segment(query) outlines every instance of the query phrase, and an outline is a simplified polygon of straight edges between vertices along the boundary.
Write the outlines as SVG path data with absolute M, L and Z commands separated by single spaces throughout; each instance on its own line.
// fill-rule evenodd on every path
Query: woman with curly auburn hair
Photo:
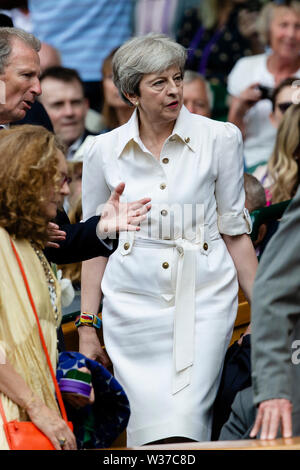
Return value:
M 55 396 L 53 384 L 44 351 L 41 344 L 36 322 L 17 260 L 13 250 L 13 244 L 21 260 L 35 305 L 52 365 L 56 370 L 57 352 L 57 337 L 56 332 L 61 320 L 59 285 L 41 249 L 44 245 L 47 238 L 47 222 L 55 217 L 57 209 L 61 204 L 64 197 L 69 193 L 66 162 L 61 146 L 54 135 L 42 127 L 38 126 L 23 125 L 7 130 L 1 130 L 0 137 L 0 259 L 1 266 L 0 289 L 0 343 L 4 348 L 5 358 L 0 365 L 0 398 L 7 420 L 32 421 L 49 439 L 56 449 L 76 449 L 76 438 L 60 415 Z M 0 449 L 8 449 L 9 447 L 0 416 Z
M 61 175 L 58 170 L 58 151 L 63 152 L 64 147 L 53 134 L 45 132 L 43 127 L 26 125 L 8 130 L 1 131 L 0 146 L 0 226 L 6 229 L 9 233 L 17 238 L 24 238 L 32 240 L 43 246 L 47 239 L 46 228 L 48 221 L 56 215 L 56 207 L 46 209 L 49 195 L 45 189 L 59 191 L 59 186 L 61 179 Z M 50 210 L 51 214 L 46 213 Z
M 272 203 L 276 203 L 291 199 L 295 194 L 299 184 L 299 168 L 300 146 L 300 104 L 292 105 L 285 113 L 278 130 L 275 146 L 271 157 L 267 167 L 267 172 L 273 182 L 270 188 Z

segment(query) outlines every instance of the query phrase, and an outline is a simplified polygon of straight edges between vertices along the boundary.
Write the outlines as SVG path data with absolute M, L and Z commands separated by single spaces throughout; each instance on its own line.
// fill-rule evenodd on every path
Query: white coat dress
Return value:
M 99 205 L 104 203 L 118 183 L 125 182 L 124 200 L 131 201 L 146 197 L 151 197 L 152 209 L 138 232 L 121 232 L 117 249 L 110 257 L 102 280 L 103 302 L 103 329 L 105 345 L 114 367 L 115 376 L 125 389 L 131 406 L 131 415 L 127 431 L 127 446 L 137 446 L 171 436 L 185 437 L 198 441 L 210 440 L 211 428 L 211 411 L 219 383 L 224 356 L 230 340 L 236 315 L 238 286 L 236 271 L 221 234 L 235 235 L 249 233 L 251 223 L 244 205 L 242 142 L 240 131 L 232 124 L 214 121 L 191 113 L 183 105 L 171 136 L 164 143 L 159 160 L 150 153 L 140 139 L 136 110 L 128 123 L 108 133 L 95 137 L 84 159 L 83 174 L 83 214 L 85 220 L 99 212 Z

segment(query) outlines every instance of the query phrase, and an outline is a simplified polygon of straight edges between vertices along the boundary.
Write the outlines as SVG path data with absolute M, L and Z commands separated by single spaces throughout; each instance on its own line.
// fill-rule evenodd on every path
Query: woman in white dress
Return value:
M 104 295 L 103 312 L 103 329 L 106 348 L 114 367 L 115 375 L 124 388 L 130 401 L 131 415 L 127 431 L 127 445 L 132 446 L 172 438 L 201 441 L 211 439 L 211 411 L 218 386 L 224 357 L 232 332 L 237 310 L 238 280 L 249 301 L 257 263 L 255 254 L 249 237 L 250 223 L 244 204 L 242 142 L 240 131 L 234 126 L 192 114 L 182 104 L 183 73 L 186 54 L 184 48 L 165 36 L 154 34 L 130 40 L 117 51 L 114 58 L 114 80 L 123 98 L 137 108 L 128 123 L 108 133 L 95 138 L 84 160 L 83 175 L 83 218 L 92 216 L 120 181 L 126 183 L 124 195 L 128 202 L 146 195 L 151 199 L 152 209 L 140 225 L 140 231 L 120 234 L 118 247 L 108 261 L 101 257 L 82 263 L 82 311 L 94 314 L 98 311 L 102 291 Z M 81 353 L 105 362 L 95 329 L 82 325 L 79 330 Z

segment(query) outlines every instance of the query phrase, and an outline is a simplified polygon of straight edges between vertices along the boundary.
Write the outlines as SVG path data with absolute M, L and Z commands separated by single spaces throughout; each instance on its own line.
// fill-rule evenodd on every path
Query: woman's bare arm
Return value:
M 96 314 L 99 312 L 99 307 L 102 295 L 101 288 L 102 279 L 108 259 L 103 257 L 97 257 L 82 263 L 81 282 L 81 311 Z M 97 331 L 95 328 L 87 326 L 81 326 L 78 328 L 79 340 L 79 349 L 82 354 L 94 360 L 99 359 L 102 364 L 107 367 L 109 363 L 109 359 L 103 350 L 97 335 Z
M 223 235 L 223 239 L 232 258 L 236 268 L 238 277 L 239 284 L 243 291 L 245 296 L 249 303 L 251 302 L 252 294 L 252 290 L 258 264 L 256 255 L 250 237 L 246 234 L 234 236 Z
M 47 407 L 39 397 L 35 394 L 32 391 L 23 378 L 16 371 L 7 359 L 6 359 L 4 364 L 0 364 L 0 389 L 2 393 L 10 398 L 15 403 L 25 410 L 34 424 L 51 440 L 56 450 L 60 450 L 61 446 L 58 439 L 62 438 L 66 439 L 64 447 L 65 450 L 76 449 L 76 442 L 75 437 L 67 425 L 65 421 L 61 418 L 57 412 Z

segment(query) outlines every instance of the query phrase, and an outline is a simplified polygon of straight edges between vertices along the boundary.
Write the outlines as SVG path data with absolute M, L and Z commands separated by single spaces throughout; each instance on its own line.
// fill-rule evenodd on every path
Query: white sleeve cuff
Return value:
M 240 235 L 245 233 L 250 234 L 252 230 L 252 223 L 249 212 L 245 207 L 243 213 L 239 214 L 227 213 L 229 214 L 218 215 L 218 223 L 219 233 L 232 236 Z
M 104 246 L 111 251 L 112 251 L 113 247 L 113 240 L 111 240 L 106 236 L 108 235 L 101 234 L 99 231 L 99 224 L 97 224 L 96 229 L 96 234 L 99 239 Z

